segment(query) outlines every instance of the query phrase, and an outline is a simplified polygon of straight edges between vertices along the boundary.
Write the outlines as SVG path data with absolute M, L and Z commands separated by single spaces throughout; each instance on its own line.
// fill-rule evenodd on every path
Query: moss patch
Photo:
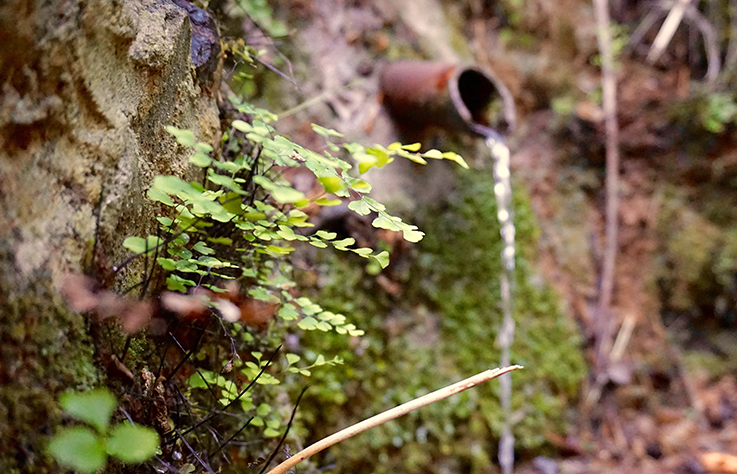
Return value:
M 503 317 L 499 308 L 500 243 L 491 172 L 475 172 L 461 175 L 461 184 L 444 209 L 429 210 L 422 226 L 426 233 L 405 275 L 403 295 L 393 298 L 381 290 L 374 279 L 362 272 L 362 262 L 335 258 L 328 263 L 319 298 L 323 306 L 355 317 L 368 334 L 352 346 L 329 335 L 308 334 L 305 344 L 325 353 L 340 352 L 347 362 L 342 373 L 330 369 L 312 375 L 315 388 L 304 405 L 304 420 L 315 437 L 496 365 L 501 355 L 494 342 Z M 513 407 L 521 416 L 515 428 L 518 450 L 530 454 L 540 452 L 546 443 L 543 433 L 564 431 L 566 411 L 586 370 L 577 331 L 560 311 L 558 300 L 532 268 L 539 233 L 526 196 L 518 192 L 515 198 L 517 232 L 519 247 L 516 311 L 517 328 L 511 361 L 525 365 L 526 369 L 513 375 Z M 483 472 L 494 463 L 502 417 L 498 402 L 499 382 L 492 382 L 384 425 L 332 449 L 325 462 L 336 462 L 341 471 L 366 472 Z
M 38 473 L 55 472 L 52 462 L 44 457 L 45 447 L 52 433 L 52 428 L 60 423 L 61 413 L 56 400 L 61 392 L 69 388 L 79 390 L 89 389 L 99 383 L 99 375 L 93 363 L 93 345 L 87 335 L 85 317 L 62 310 L 65 306 L 59 296 L 50 292 L 48 281 L 41 280 L 26 290 L 22 298 L 16 298 L 0 284 L 0 338 L 3 342 L 0 352 L 3 362 L 0 366 L 0 439 L 6 440 L 0 447 L 0 471 L 10 473 L 34 471 Z

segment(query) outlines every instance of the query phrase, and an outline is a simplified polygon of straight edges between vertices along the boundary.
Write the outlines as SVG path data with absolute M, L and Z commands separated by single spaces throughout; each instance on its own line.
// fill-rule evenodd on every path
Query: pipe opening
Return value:
M 468 124 L 474 129 L 474 123 L 501 131 L 509 130 L 510 124 L 505 116 L 505 105 L 502 94 L 493 80 L 486 74 L 474 68 L 466 68 L 461 71 L 457 78 L 457 88 L 458 98 L 454 97 L 454 101 L 464 119 L 472 123 Z M 461 104 L 457 103 L 459 97 Z

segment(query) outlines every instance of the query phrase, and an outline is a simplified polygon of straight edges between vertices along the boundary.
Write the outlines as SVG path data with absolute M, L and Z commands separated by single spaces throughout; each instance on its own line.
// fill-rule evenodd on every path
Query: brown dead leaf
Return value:
M 737 473 L 737 456 L 729 454 L 717 452 L 710 452 L 700 455 L 700 461 L 703 468 L 710 473 L 715 473 L 726 474 Z

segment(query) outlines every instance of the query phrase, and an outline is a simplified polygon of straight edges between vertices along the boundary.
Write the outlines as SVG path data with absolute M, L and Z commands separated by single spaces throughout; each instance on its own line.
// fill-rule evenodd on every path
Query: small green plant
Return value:
M 614 69 L 619 70 L 621 66 L 621 54 L 630 42 L 630 34 L 627 26 L 613 22 L 611 22 L 609 26 L 611 37 L 611 44 L 612 54 L 614 58 Z M 601 54 L 596 54 L 591 59 L 591 64 L 598 67 L 602 67 L 602 59 Z
M 734 122 L 737 115 L 737 104 L 731 94 L 719 93 L 708 94 L 708 101 L 701 115 L 703 125 L 709 132 L 716 133 L 722 133 L 725 129 L 725 125 Z
M 425 235 L 417 228 L 388 213 L 384 205 L 369 197 L 371 185 L 359 176 L 373 167 L 382 168 L 399 156 L 424 165 L 427 159 L 451 160 L 466 168 L 464 159 L 455 153 L 435 150 L 417 154 L 420 144 L 365 147 L 356 143 L 337 144 L 333 141 L 343 136 L 338 132 L 313 124 L 313 130 L 325 140 L 325 150 L 320 153 L 307 149 L 278 134 L 270 124 L 276 117 L 266 111 L 236 101 L 239 111 L 254 117 L 250 122 L 234 120 L 230 134 L 224 137 L 225 149 L 234 159 L 213 158 L 213 146 L 196 141 L 192 131 L 167 127 L 179 144 L 194 150 L 188 161 L 205 171 L 206 183 L 188 182 L 176 176 L 156 176 L 147 197 L 172 209 L 173 217 L 159 216 L 160 236 L 128 237 L 122 245 L 140 255 L 157 255 L 156 261 L 168 275 L 166 281 L 169 290 L 181 292 L 200 286 L 217 293 L 226 291 L 217 285 L 224 280 L 237 280 L 248 283 L 247 297 L 278 307 L 277 317 L 284 322 L 296 321 L 301 330 L 334 331 L 341 335 L 358 336 L 364 334 L 344 316 L 327 311 L 306 297 L 294 297 L 289 289 L 294 287 L 288 258 L 299 242 L 321 249 L 331 246 L 337 250 L 356 254 L 384 269 L 389 263 L 389 251 L 354 246 L 357 241 L 351 237 L 338 239 L 335 232 L 318 230 L 310 235 L 299 229 L 313 227 L 302 208 L 338 206 L 345 201 L 350 210 L 361 216 L 374 215 L 372 225 L 377 228 L 400 232 L 406 241 L 417 242 Z M 296 189 L 283 176 L 283 169 L 303 166 L 313 172 L 323 192 L 311 197 Z M 357 166 L 339 157 L 339 153 L 346 153 Z
M 292 257 L 300 246 L 305 252 L 332 248 L 365 259 L 374 275 L 389 265 L 389 246 L 380 243 L 373 248 L 358 246 L 356 239 L 324 229 L 315 229 L 309 218 L 322 208 L 341 205 L 359 216 L 366 216 L 374 227 L 399 233 L 408 242 L 419 242 L 425 235 L 418 228 L 389 213 L 385 206 L 368 196 L 372 186 L 360 176 L 373 167 L 381 168 L 400 157 L 424 165 L 427 159 L 449 160 L 468 168 L 460 154 L 431 150 L 419 154 L 420 144 L 403 145 L 398 143 L 368 147 L 355 143 L 341 143 L 342 133 L 316 125 L 311 128 L 323 141 L 320 152 L 310 150 L 277 133 L 272 124 L 279 118 L 267 111 L 233 99 L 240 114 L 225 133 L 220 148 L 196 140 L 193 131 L 170 127 L 166 128 L 180 146 L 190 149 L 189 162 L 201 171 L 202 179 L 192 182 L 176 176 L 157 175 L 146 195 L 161 206 L 156 235 L 127 237 L 122 245 L 138 256 L 152 257 L 162 272 L 168 291 L 187 293 L 205 303 L 218 318 L 229 345 L 225 359 L 222 352 L 201 349 L 194 357 L 195 372 L 188 379 L 184 392 L 189 402 L 193 428 L 216 417 L 208 411 L 212 401 L 223 411 L 232 408 L 232 418 L 216 422 L 242 431 L 250 426 L 258 430 L 260 436 L 274 438 L 284 434 L 286 410 L 273 401 L 276 393 L 289 389 L 280 386 L 278 367 L 288 385 L 299 377 L 311 377 L 316 368 L 343 364 L 342 358 L 323 355 L 301 345 L 286 355 L 285 363 L 263 360 L 263 350 L 271 343 L 279 342 L 286 334 L 305 332 L 348 339 L 365 335 L 346 316 L 329 311 L 300 293 L 293 275 Z M 296 188 L 287 178 L 291 167 L 314 173 L 312 189 Z M 269 325 L 270 332 L 252 331 Z
M 106 465 L 108 456 L 113 456 L 125 463 L 139 463 L 150 459 L 157 451 L 159 444 L 158 434 L 152 429 L 134 425 L 128 422 L 110 426 L 111 417 L 117 406 L 114 396 L 106 389 L 98 389 L 93 391 L 78 393 L 66 393 L 60 397 L 60 403 L 65 412 L 74 418 L 90 425 L 94 430 L 84 426 L 77 426 L 63 429 L 53 437 L 48 447 L 48 451 L 59 463 L 83 473 L 92 473 L 100 470 Z

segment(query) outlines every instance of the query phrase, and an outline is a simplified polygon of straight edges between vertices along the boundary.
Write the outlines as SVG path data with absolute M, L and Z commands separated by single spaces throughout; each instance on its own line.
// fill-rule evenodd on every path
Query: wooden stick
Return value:
M 521 366 L 516 365 L 503 368 L 490 369 L 466 379 L 415 399 L 355 424 L 323 439 L 313 444 L 289 458 L 271 470 L 266 474 L 282 474 L 302 461 L 339 442 L 415 410 L 448 397 L 509 372 L 524 368 Z

